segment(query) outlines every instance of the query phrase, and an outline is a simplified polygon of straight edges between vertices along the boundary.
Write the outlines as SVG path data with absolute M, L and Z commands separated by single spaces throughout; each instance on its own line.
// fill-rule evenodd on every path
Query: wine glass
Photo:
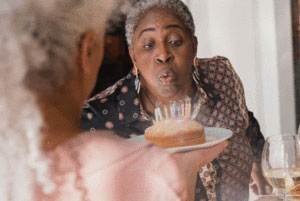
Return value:
M 295 187 L 300 184 L 300 157 L 299 136 L 295 135 L 274 135 L 267 137 L 265 142 L 262 157 L 261 165 L 264 176 L 268 182 L 279 194 L 283 194 L 286 201 L 286 195 L 289 191 Z

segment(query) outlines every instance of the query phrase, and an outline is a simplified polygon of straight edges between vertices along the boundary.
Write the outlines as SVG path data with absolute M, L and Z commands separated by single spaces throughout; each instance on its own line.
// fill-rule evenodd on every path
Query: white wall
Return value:
M 265 136 L 274 134 L 291 133 L 295 133 L 295 112 L 294 95 L 291 32 L 290 1 L 266 0 L 194 0 L 186 0 L 194 17 L 199 44 L 198 49 L 198 57 L 211 57 L 217 55 L 227 56 L 230 60 L 240 77 L 244 85 L 247 103 L 249 110 L 253 111 L 260 123 L 263 132 Z

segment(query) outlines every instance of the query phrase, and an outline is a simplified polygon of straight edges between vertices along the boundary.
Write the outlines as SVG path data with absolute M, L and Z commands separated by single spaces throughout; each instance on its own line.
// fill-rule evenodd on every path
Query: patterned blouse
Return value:
M 245 102 L 243 87 L 239 78 L 228 59 L 218 56 L 207 59 L 197 59 L 198 66 L 194 68 L 194 83 L 200 93 L 205 93 L 205 102 L 201 104 L 201 108 L 195 119 L 207 127 L 220 127 L 229 129 L 233 131 L 233 136 L 228 140 L 229 144 L 216 160 L 200 169 L 196 185 L 195 196 L 195 201 L 213 200 L 236 201 L 241 201 L 248 200 L 249 195 L 249 182 L 253 162 L 260 160 L 264 139 L 260 132 L 258 123 L 251 112 L 248 112 Z M 145 129 L 153 124 L 148 118 L 143 109 L 134 84 L 135 76 L 131 71 L 127 76 L 120 80 L 112 86 L 96 95 L 86 102 L 83 110 L 82 119 L 82 130 L 112 129 L 120 136 L 127 138 L 143 134 Z

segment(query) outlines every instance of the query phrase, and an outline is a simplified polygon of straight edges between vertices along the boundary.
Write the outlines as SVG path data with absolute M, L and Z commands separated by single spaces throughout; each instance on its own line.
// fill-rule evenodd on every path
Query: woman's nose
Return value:
M 161 64 L 164 63 L 168 63 L 172 61 L 174 57 L 168 50 L 166 47 L 160 47 L 158 51 L 158 53 L 156 57 L 156 62 Z

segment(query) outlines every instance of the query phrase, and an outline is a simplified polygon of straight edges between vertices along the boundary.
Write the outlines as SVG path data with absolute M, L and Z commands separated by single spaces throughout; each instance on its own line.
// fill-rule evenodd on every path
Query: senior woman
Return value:
M 84 130 L 111 129 L 117 132 L 120 136 L 128 138 L 137 135 L 143 134 L 145 129 L 153 124 L 155 105 L 157 101 L 168 104 L 169 101 L 182 99 L 187 96 L 191 97 L 197 113 L 195 119 L 207 127 L 220 127 L 231 129 L 235 135 L 229 140 L 229 145 L 220 156 L 210 164 L 200 168 L 195 193 L 196 200 L 228 200 L 235 201 L 248 200 L 249 182 L 253 162 L 257 162 L 252 171 L 253 176 L 259 191 L 265 187 L 260 179 L 260 167 L 258 163 L 262 146 L 264 142 L 262 135 L 258 132 L 246 132 L 247 128 L 254 122 L 250 122 L 244 96 L 242 83 L 227 59 L 219 56 L 208 59 L 195 59 L 197 51 L 197 39 L 194 34 L 195 30 L 192 16 L 186 5 L 179 0 L 139 0 L 128 13 L 126 24 L 126 35 L 130 54 L 134 67 L 128 75 L 109 88 L 91 98 L 85 105 L 82 116 L 82 126 Z
M 13 0 L 1 0 L 2 6 L 0 13 L 1 18 L 0 23 L 1 30 L 0 37 L 1 44 L 0 59 L 1 80 L 0 89 L 0 112 L 6 118 L 1 118 L 0 163 L 1 161 L 0 200 L 11 201 L 45 200 L 58 201 L 94 201 L 98 200 L 109 201 L 154 201 L 193 200 L 197 170 L 217 156 L 224 148 L 226 143 L 211 148 L 180 154 L 171 154 L 148 143 L 133 143 L 119 137 L 108 131 L 81 134 L 80 121 L 81 110 L 95 83 L 98 69 L 103 57 L 103 44 L 106 21 L 115 1 L 93 0 L 23 0 L 22 2 Z M 204 156 L 199 159 L 199 154 Z

